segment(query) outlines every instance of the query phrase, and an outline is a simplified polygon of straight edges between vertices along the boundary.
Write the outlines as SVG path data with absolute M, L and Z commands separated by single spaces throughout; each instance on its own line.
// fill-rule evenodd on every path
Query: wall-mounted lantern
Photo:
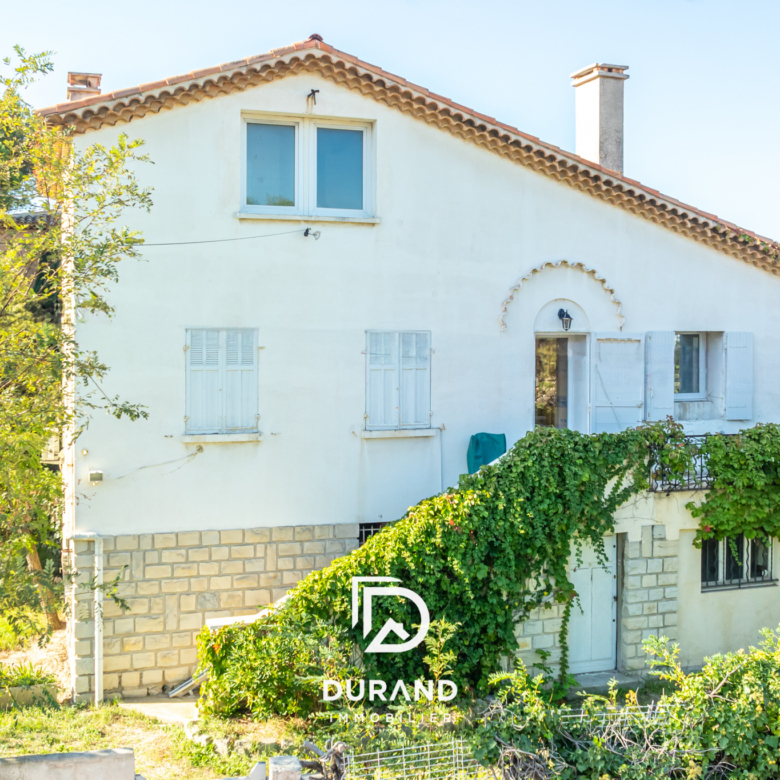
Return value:
M 562 308 L 558 312 L 558 316 L 561 321 L 564 332 L 569 332 L 573 319 L 568 312 Z

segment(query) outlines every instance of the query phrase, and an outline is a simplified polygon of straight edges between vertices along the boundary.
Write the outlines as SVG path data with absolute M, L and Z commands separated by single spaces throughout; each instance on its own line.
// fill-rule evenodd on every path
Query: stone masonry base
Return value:
M 126 600 L 130 609 L 124 613 L 107 598 L 103 608 L 103 684 L 106 698 L 118 692 L 125 696 L 155 695 L 191 677 L 197 664 L 196 637 L 207 618 L 253 614 L 278 599 L 310 572 L 328 566 L 334 559 L 358 547 L 358 523 L 112 536 L 103 537 L 105 583 L 121 574 L 118 594 Z M 95 561 L 93 541 L 74 541 L 70 564 L 81 572 L 70 594 L 69 650 L 74 698 L 87 699 L 94 695 L 94 614 L 92 592 L 77 586 L 91 578 Z

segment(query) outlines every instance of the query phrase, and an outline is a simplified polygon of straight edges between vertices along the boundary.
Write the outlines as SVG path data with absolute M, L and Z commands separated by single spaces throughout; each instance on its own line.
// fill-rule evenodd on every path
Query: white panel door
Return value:
M 616 536 L 605 537 L 605 547 L 608 559 L 606 570 L 598 561 L 594 550 L 587 546 L 583 551 L 583 560 L 581 566 L 572 557 L 572 571 L 570 578 L 579 596 L 579 604 L 575 603 L 571 612 L 569 633 L 570 671 L 576 673 L 607 671 L 616 669 L 616 603 L 617 589 L 616 566 Z

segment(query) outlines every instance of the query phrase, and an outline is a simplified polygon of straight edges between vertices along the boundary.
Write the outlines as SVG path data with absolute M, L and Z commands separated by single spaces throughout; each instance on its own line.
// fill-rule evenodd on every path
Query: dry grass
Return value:
M 70 706 L 65 703 L 70 685 L 65 631 L 57 631 L 42 647 L 33 642 L 24 647 L 0 650 L 0 664 L 8 666 L 28 662 L 55 676 L 60 691 L 59 700 L 63 707 L 32 707 L 0 712 L 0 757 L 6 756 L 70 752 L 130 747 L 134 750 L 136 771 L 148 780 L 169 780 L 174 777 L 190 780 L 210 780 L 247 774 L 259 756 L 252 758 L 235 755 L 226 760 L 217 756 L 211 747 L 199 748 L 186 739 L 182 726 L 164 723 L 135 711 L 112 704 L 96 708 L 86 705 Z M 258 742 L 267 744 L 280 741 L 288 727 L 282 720 L 256 724 L 248 720 L 227 721 L 211 720 L 209 731 L 213 736 L 249 737 Z
M 134 712 L 111 705 L 96 709 L 92 707 L 52 708 L 30 708 L 0 713 L 0 756 L 95 750 L 114 748 L 130 748 L 134 749 L 136 771 L 148 780 L 169 780 L 173 778 L 186 778 L 190 780 L 213 780 L 229 774 L 211 766 L 197 766 L 201 761 L 191 752 L 180 727 L 164 724 Z
M 66 636 L 66 631 L 62 630 L 53 633 L 45 645 L 40 646 L 34 641 L 21 648 L 0 651 L 0 665 L 7 666 L 29 662 L 54 676 L 63 697 L 70 687 L 70 675 L 68 667 Z

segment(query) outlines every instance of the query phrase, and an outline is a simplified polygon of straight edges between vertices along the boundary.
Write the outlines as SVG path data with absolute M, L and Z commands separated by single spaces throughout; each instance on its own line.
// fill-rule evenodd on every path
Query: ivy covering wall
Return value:
M 317 682 L 330 667 L 335 680 L 353 673 L 351 647 L 366 648 L 360 625 L 351 626 L 351 578 L 380 575 L 393 577 L 423 597 L 432 616 L 459 627 L 450 649 L 457 654 L 451 675 L 464 695 L 484 692 L 502 657 L 512 657 L 516 648 L 515 626 L 548 599 L 566 605 L 561 636 L 563 677 L 567 666 L 567 622 L 576 594 L 567 574 L 567 561 L 589 543 L 605 561 L 604 536 L 614 532 L 614 512 L 632 496 L 647 489 L 650 468 L 661 468 L 666 475 L 683 474 L 693 463 L 681 426 L 671 420 L 618 433 L 585 435 L 572 430 L 536 429 L 517 442 L 500 461 L 461 478 L 458 488 L 419 502 L 398 522 L 372 537 L 364 546 L 299 582 L 286 604 L 269 619 L 227 627 L 212 633 L 205 628 L 199 641 L 201 668 L 210 670 L 210 680 L 203 687 L 203 709 L 228 714 L 248 709 L 258 714 L 304 714 L 322 706 Z M 706 445 L 716 483 L 701 506 L 693 511 L 709 523 L 699 535 L 741 532 L 777 536 L 780 435 L 776 426 L 760 426 L 732 440 L 717 436 Z M 424 647 L 403 654 L 364 654 L 358 676 L 388 681 L 425 679 Z M 418 611 L 407 599 L 383 598 L 374 601 L 376 627 L 391 618 L 408 628 L 420 621 Z M 747 485 L 748 498 L 740 497 Z

